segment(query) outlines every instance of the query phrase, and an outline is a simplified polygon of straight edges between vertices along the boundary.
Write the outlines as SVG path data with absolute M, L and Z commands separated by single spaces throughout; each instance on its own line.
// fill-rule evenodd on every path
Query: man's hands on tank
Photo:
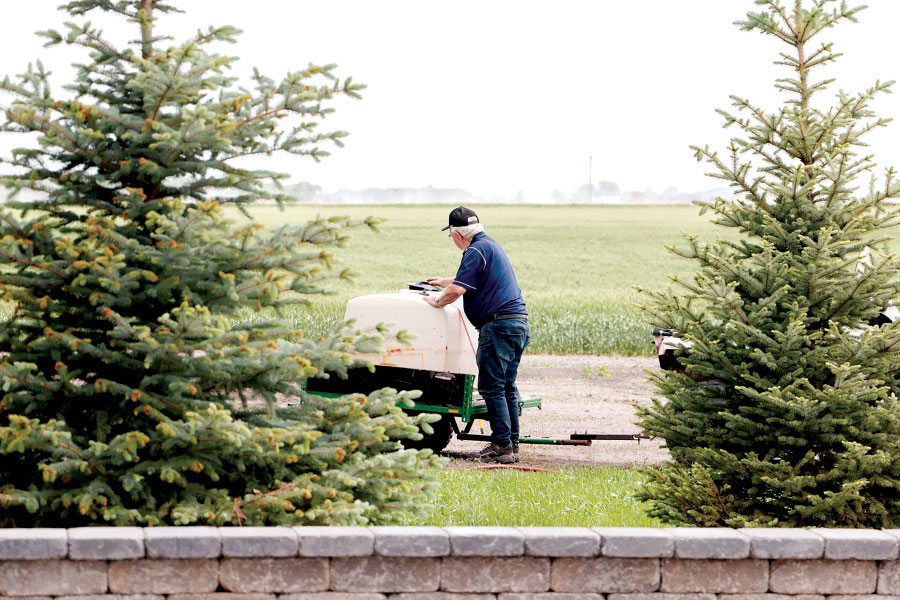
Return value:
M 462 296 L 465 291 L 465 288 L 452 283 L 452 278 L 432 278 L 432 279 L 446 282 L 446 286 L 441 286 L 437 283 L 427 280 L 430 283 L 439 287 L 447 287 L 438 298 L 427 293 L 424 297 L 425 301 L 435 308 L 442 308 L 452 303 Z

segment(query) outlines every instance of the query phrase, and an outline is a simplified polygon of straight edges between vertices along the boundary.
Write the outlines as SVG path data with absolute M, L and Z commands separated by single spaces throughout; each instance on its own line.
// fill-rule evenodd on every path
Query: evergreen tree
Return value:
M 268 230 L 257 224 L 231 225 L 222 207 L 234 205 L 246 213 L 252 202 L 272 196 L 263 186 L 285 176 L 270 171 L 241 169 L 240 157 L 283 152 L 320 159 L 325 143 L 339 144 L 344 132 L 318 132 L 318 121 L 333 110 L 322 105 L 337 95 L 356 97 L 363 86 L 335 78 L 333 66 L 310 66 L 276 82 L 255 71 L 253 90 L 239 88 L 226 73 L 234 59 L 205 50 L 214 42 L 233 42 L 238 30 L 217 26 L 180 45 L 169 45 L 152 30 L 158 13 L 179 12 L 164 0 L 76 0 L 63 6 L 76 18 L 96 9 L 118 15 L 141 35 L 122 50 L 89 25 L 67 24 L 67 32 L 41 31 L 49 45 L 66 44 L 89 51 L 65 97 L 54 95 L 40 61 L 17 80 L 3 79 L 0 89 L 13 99 L 5 106 L 3 131 L 36 134 L 38 147 L 19 149 L 4 161 L 3 184 L 13 193 L 0 217 L 0 287 L 13 312 L 0 325 L 0 526 L 75 526 L 89 524 L 364 524 L 392 522 L 402 511 L 424 510 L 435 481 L 421 472 L 439 461 L 428 451 L 401 451 L 393 438 L 419 436 L 417 425 L 398 406 L 415 396 L 388 390 L 336 399 L 306 395 L 303 380 L 329 371 L 344 372 L 354 352 L 380 345 L 383 331 L 355 332 L 344 326 L 325 339 L 308 340 L 281 317 L 283 307 L 304 303 L 331 278 L 348 276 L 332 269 L 333 247 L 343 244 L 348 227 L 377 224 L 337 218 Z M 251 323 L 239 321 L 253 310 L 278 315 Z
M 900 411 L 896 395 L 900 362 L 900 329 L 896 324 L 868 325 L 898 292 L 898 262 L 888 254 L 886 229 L 898 223 L 893 201 L 900 193 L 893 170 L 877 181 L 873 156 L 862 153 L 867 135 L 888 122 L 876 117 L 869 105 L 875 96 L 889 91 L 890 83 L 878 82 L 857 96 L 840 92 L 830 108 L 814 102 L 833 80 L 811 77 L 839 57 L 828 43 L 812 43 L 840 21 L 855 21 L 860 10 L 832 0 L 795 0 L 787 7 L 779 0 L 756 0 L 763 9 L 736 23 L 744 30 L 756 30 L 789 46 L 777 62 L 793 73 L 775 84 L 789 99 L 773 112 L 767 112 L 744 99 L 732 96 L 734 113 L 721 111 L 726 125 L 739 130 L 724 159 L 706 147 L 694 148 L 697 158 L 714 166 L 713 176 L 728 182 L 735 196 L 699 204 L 733 234 L 708 245 L 688 235 L 685 247 L 672 251 L 697 263 L 699 269 L 691 280 L 676 280 L 666 292 L 652 292 L 646 310 L 655 326 L 674 328 L 691 346 L 679 356 L 686 373 L 665 372 L 652 376 L 664 401 L 656 401 L 639 415 L 645 432 L 666 439 L 673 460 L 646 472 L 651 480 L 639 493 L 650 514 L 668 523 L 708 526 L 750 526 L 897 527 L 900 523 Z M 871 176 L 869 187 L 861 191 L 855 182 L 862 176 Z

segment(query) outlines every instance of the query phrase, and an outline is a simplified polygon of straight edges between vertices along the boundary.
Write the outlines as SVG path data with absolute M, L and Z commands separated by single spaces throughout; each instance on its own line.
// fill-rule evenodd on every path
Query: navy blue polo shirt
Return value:
M 493 314 L 527 314 L 526 307 L 512 267 L 505 252 L 499 244 L 483 232 L 479 232 L 473 238 L 468 248 L 464 251 L 459 269 L 453 282 L 466 290 L 463 296 L 465 315 L 474 326 L 480 328 Z

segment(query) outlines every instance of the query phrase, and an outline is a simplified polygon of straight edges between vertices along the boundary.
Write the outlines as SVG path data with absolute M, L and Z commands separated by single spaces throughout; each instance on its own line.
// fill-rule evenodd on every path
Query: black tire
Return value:
M 670 371 L 683 373 L 684 369 L 678 361 L 674 351 L 668 350 L 662 354 L 658 355 L 658 359 L 661 371 Z
M 453 429 L 451 421 L 454 417 L 447 414 L 440 414 L 440 420 L 430 424 L 434 431 L 432 434 L 421 432 L 423 436 L 422 440 L 400 439 L 401 444 L 407 449 L 421 449 L 430 448 L 434 453 L 439 453 L 446 447 L 453 435 Z M 420 413 L 414 412 L 408 413 L 414 415 Z

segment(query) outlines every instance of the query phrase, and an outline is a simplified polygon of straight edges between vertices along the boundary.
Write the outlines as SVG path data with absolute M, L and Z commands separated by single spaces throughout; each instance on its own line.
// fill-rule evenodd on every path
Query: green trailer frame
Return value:
M 475 375 L 466 375 L 462 405 L 456 406 L 442 406 L 417 402 L 408 410 L 419 412 L 428 412 L 452 417 L 449 422 L 456 437 L 463 440 L 477 440 L 490 441 L 490 436 L 482 434 L 473 434 L 469 433 L 477 419 L 488 420 L 487 409 L 485 402 L 475 402 L 474 397 Z M 569 441 L 527 436 L 521 436 L 518 443 L 555 444 Z M 518 408 L 520 417 L 524 408 L 536 408 L 541 409 L 542 403 L 541 398 L 527 398 L 519 401 Z M 456 421 L 456 417 L 466 425 L 461 430 Z M 582 443 L 577 445 L 589 445 L 589 440 L 586 444 Z
M 475 376 L 470 374 L 460 376 L 464 378 L 461 392 L 451 401 L 445 400 L 440 404 L 427 401 L 429 394 L 424 394 L 410 407 L 403 407 L 409 414 L 430 413 L 440 415 L 442 420 L 431 424 L 434 433 L 429 434 L 423 433 L 423 440 L 401 440 L 405 447 L 414 448 L 429 448 L 436 452 L 441 452 L 453 436 L 461 440 L 490 441 L 490 436 L 483 433 L 471 433 L 475 421 L 488 419 L 486 403 L 474 400 Z M 609 439 L 630 440 L 638 438 L 631 435 L 610 435 L 598 436 L 587 434 L 581 434 L 576 438 L 574 434 L 569 439 L 563 439 L 523 436 L 519 438 L 519 444 L 576 445 L 586 446 L 591 444 L 592 439 Z M 308 392 L 328 397 L 337 397 L 351 392 L 352 384 L 341 385 L 340 389 L 329 390 L 327 385 L 323 385 L 323 380 L 309 380 L 305 386 Z M 519 416 L 525 408 L 542 408 L 542 398 L 524 398 L 519 401 Z M 364 383 L 356 391 L 363 393 L 370 391 Z M 311 390 L 309 383 L 316 382 Z
M 465 375 L 465 386 L 461 405 L 455 406 L 442 406 L 419 402 L 414 403 L 410 410 L 421 412 L 427 412 L 450 415 L 454 417 L 458 417 L 465 423 L 469 425 L 476 419 L 487 419 L 487 409 L 484 403 L 477 403 L 473 400 L 475 375 Z M 519 415 L 524 408 L 535 407 L 541 409 L 541 398 L 531 398 L 519 401 Z

